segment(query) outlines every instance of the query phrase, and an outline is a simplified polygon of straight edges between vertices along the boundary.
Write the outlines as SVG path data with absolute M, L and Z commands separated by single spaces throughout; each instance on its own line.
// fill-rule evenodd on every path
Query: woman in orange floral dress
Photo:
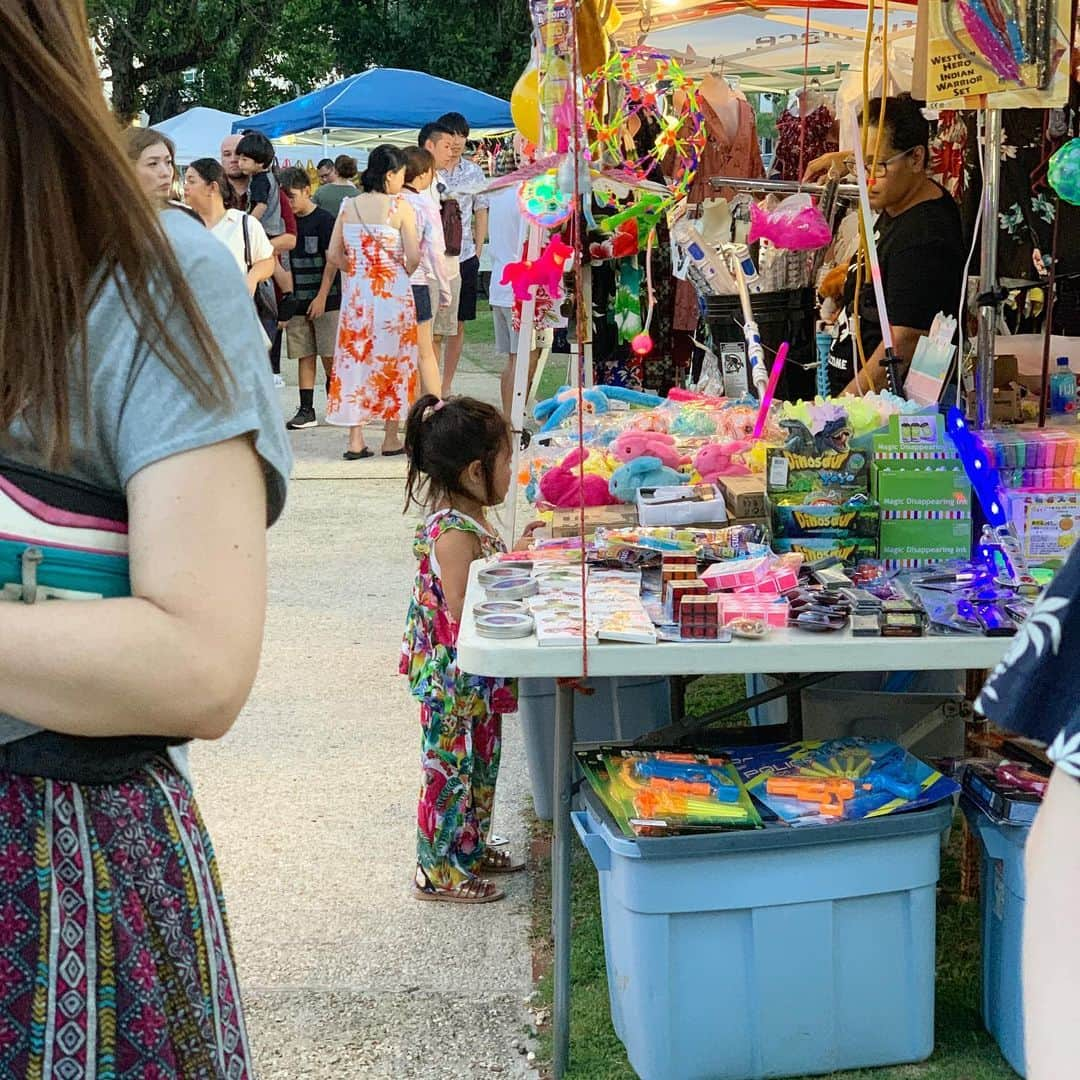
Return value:
M 364 424 L 378 420 L 384 424 L 383 457 L 405 453 L 399 430 L 419 389 L 417 319 L 409 277 L 420 261 L 415 215 L 407 200 L 398 196 L 404 186 L 405 154 L 393 146 L 379 146 L 372 152 L 361 178 L 362 194 L 344 202 L 336 222 L 328 254 L 329 261 L 342 270 L 342 301 L 326 417 L 329 424 L 351 428 L 345 460 L 356 460 L 374 456 L 364 441 Z

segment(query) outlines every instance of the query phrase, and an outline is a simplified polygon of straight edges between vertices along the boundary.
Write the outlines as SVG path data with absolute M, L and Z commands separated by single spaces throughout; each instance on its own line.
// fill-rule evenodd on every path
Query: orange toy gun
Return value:
M 742 806 L 720 803 L 711 798 L 698 798 L 665 790 L 658 791 L 650 789 L 638 791 L 634 798 L 634 809 L 641 818 L 658 819 L 678 818 L 691 819 L 697 824 L 746 822 L 746 811 Z
M 798 777 L 771 777 L 766 780 L 766 790 L 768 794 L 796 799 L 800 801 L 819 803 L 819 812 L 826 816 L 843 817 L 846 801 L 854 798 L 857 788 L 861 790 L 868 789 L 868 785 L 857 784 L 853 780 L 841 777 L 815 778 Z

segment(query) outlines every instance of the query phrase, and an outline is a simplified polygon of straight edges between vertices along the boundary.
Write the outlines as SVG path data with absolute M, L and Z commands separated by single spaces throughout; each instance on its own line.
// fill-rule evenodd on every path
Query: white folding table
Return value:
M 854 638 L 848 630 L 823 633 L 778 628 L 762 641 L 659 643 L 655 645 L 604 643 L 590 646 L 587 651 L 588 676 L 838 673 L 854 671 L 918 671 L 992 668 L 1002 659 L 1011 639 L 976 636 L 901 638 Z M 568 1062 L 570 990 L 570 816 L 573 774 L 574 687 L 557 684 L 556 699 L 552 888 L 554 943 L 554 1077 L 561 1080 Z M 463 671 L 487 676 L 574 679 L 583 674 L 581 645 L 540 647 L 535 637 L 505 640 L 480 637 L 475 630 L 472 607 L 488 598 L 476 578 L 482 563 L 476 562 L 471 571 L 458 644 L 458 664 Z

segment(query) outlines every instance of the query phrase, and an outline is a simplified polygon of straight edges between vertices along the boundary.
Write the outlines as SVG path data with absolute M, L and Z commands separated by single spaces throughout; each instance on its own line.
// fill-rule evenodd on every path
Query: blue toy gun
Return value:
M 906 756 L 903 750 L 891 752 L 877 762 L 871 771 L 861 778 L 862 784 L 869 785 L 872 791 L 884 791 L 899 799 L 912 800 L 918 797 L 921 789 L 919 783 L 910 776 L 906 766 Z
M 724 773 L 713 767 L 699 763 L 674 760 L 657 757 L 635 762 L 634 767 L 635 774 L 641 779 L 677 784 L 707 785 L 713 798 L 720 802 L 731 803 L 738 802 L 740 797 L 739 787 Z

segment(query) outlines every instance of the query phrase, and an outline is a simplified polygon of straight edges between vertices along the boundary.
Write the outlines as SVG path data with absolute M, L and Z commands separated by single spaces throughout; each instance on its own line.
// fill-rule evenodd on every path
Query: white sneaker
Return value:
M 285 387 L 286 383 L 283 377 L 279 374 L 275 373 L 273 376 L 273 381 L 274 387 L 279 389 Z

